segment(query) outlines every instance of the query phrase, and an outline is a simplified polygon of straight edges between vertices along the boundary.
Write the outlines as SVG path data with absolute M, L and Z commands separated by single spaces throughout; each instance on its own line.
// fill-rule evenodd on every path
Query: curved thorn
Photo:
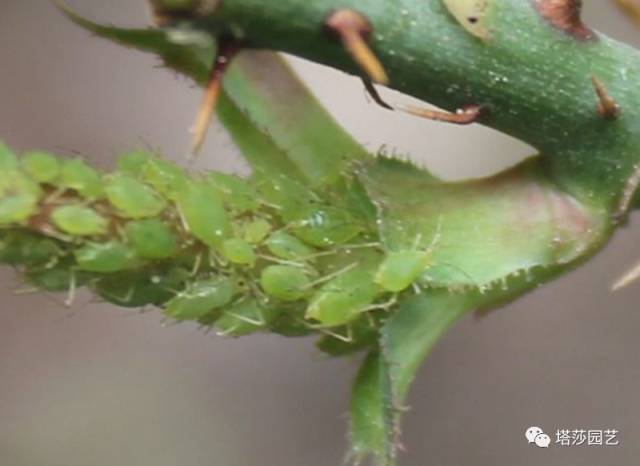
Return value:
M 369 96 L 373 99 L 375 103 L 384 108 L 389 110 L 394 111 L 394 108 L 383 99 L 378 92 L 371 80 L 366 78 L 362 78 L 362 81 Z
M 406 106 L 400 107 L 400 109 L 410 114 L 433 120 L 456 124 L 465 125 L 475 123 L 478 119 L 482 110 L 482 106 L 478 105 L 470 105 L 462 108 L 453 113 L 411 106 Z
M 367 40 L 373 29 L 368 20 L 362 15 L 354 10 L 346 9 L 340 9 L 330 14 L 325 23 L 327 30 L 338 37 L 347 51 L 371 81 L 381 84 L 388 84 L 389 80 L 385 70 L 379 60 L 368 45 Z

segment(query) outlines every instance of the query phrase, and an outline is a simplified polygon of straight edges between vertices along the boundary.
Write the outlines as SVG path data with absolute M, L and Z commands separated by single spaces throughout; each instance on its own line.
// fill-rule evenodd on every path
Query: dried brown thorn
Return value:
M 394 108 L 383 99 L 373 84 L 370 80 L 366 78 L 362 78 L 362 81 L 369 96 L 380 106 L 386 109 L 394 111 Z
M 369 79 L 374 82 L 381 84 L 388 84 L 389 80 L 384 68 L 369 46 L 367 41 L 373 30 L 372 26 L 366 18 L 361 14 L 353 10 L 347 9 L 341 9 L 333 12 L 329 15 L 325 23 L 326 29 L 332 34 L 336 35 L 340 40 L 347 51 Z
M 560 29 L 574 37 L 581 40 L 587 40 L 595 38 L 594 32 L 582 22 L 581 17 L 582 0 L 534 0 L 535 5 L 541 15 L 554 26 Z
M 638 25 L 640 25 L 640 5 L 637 1 L 631 0 L 616 0 L 616 3 L 621 11 L 633 21 Z
M 462 108 L 453 113 L 411 106 L 403 106 L 400 109 L 408 113 L 428 119 L 450 123 L 464 125 L 471 124 L 477 121 L 482 111 L 482 106 L 478 105 L 470 105 Z
M 191 131 L 193 133 L 192 150 L 194 154 L 198 153 L 204 143 L 207 131 L 210 125 L 213 113 L 215 109 L 222 87 L 222 81 L 227 68 L 229 64 L 240 49 L 240 45 L 236 40 L 220 38 L 218 41 L 218 50 L 209 76 L 204 95 L 195 123 Z
M 619 106 L 608 93 L 603 83 L 596 76 L 592 76 L 592 83 L 598 98 L 597 112 L 600 116 L 607 119 L 614 119 L 618 117 L 621 111 Z

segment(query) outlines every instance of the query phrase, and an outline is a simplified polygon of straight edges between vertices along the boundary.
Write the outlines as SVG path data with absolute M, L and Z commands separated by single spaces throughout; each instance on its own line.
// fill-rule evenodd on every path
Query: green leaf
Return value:
M 610 218 L 604 210 L 583 204 L 545 180 L 540 158 L 535 158 L 491 178 L 454 183 L 441 182 L 412 165 L 398 160 L 380 158 L 360 168 L 360 178 L 374 204 L 378 206 L 379 232 L 385 251 L 419 250 L 430 254 L 430 264 L 418 282 L 421 286 L 457 290 L 471 287 L 487 291 L 491 288 L 497 288 L 512 275 L 526 274 L 535 267 L 562 266 L 568 268 L 574 261 L 591 253 L 601 246 L 610 234 Z M 413 197 L 406 193 L 421 193 Z

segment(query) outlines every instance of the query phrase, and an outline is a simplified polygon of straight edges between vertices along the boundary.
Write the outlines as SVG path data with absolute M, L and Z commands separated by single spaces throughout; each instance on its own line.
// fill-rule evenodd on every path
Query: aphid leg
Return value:
M 408 105 L 406 106 L 399 107 L 399 109 L 410 114 L 431 120 L 445 122 L 454 124 L 465 125 L 471 124 L 476 122 L 480 116 L 482 111 L 482 106 L 478 105 L 469 105 L 457 110 L 455 113 L 447 112 Z
M 266 320 L 263 315 L 261 310 L 258 310 L 257 320 L 229 311 L 225 313 L 237 319 L 256 326 L 261 327 L 266 324 Z
M 388 84 L 389 80 L 385 70 L 379 60 L 370 48 L 367 42 L 368 38 L 373 30 L 373 27 L 365 17 L 356 11 L 348 9 L 340 9 L 331 13 L 328 17 L 325 23 L 327 31 L 339 38 L 345 49 L 362 70 L 367 77 L 372 81 L 381 84 Z
M 361 310 L 363 312 L 368 312 L 376 310 L 387 310 L 394 306 L 397 302 L 397 293 L 394 293 L 391 298 L 387 301 L 382 303 L 374 304 L 371 305 L 366 307 Z
M 344 335 L 340 334 L 329 329 L 320 327 L 312 326 L 312 328 L 316 328 L 319 332 L 327 335 L 346 343 L 353 343 L 353 331 L 351 325 L 346 325 L 346 334 Z
M 231 334 L 236 331 L 239 327 L 240 326 L 236 325 L 229 328 L 225 330 L 218 330 L 216 333 L 218 336 L 225 337 Z
M 67 188 L 63 187 L 58 187 L 52 191 L 48 194 L 46 196 L 43 200 L 42 202 L 45 204 L 52 204 L 56 203 L 59 198 L 66 192 Z
M 429 252 L 433 251 L 433 250 L 440 240 L 441 238 L 442 216 L 443 215 L 439 215 L 435 233 L 433 237 L 431 242 L 425 251 Z
M 198 273 L 202 262 L 202 252 L 201 252 L 197 254 L 191 271 L 190 274 L 191 277 L 195 277 Z
M 211 122 L 212 116 L 219 98 L 222 87 L 222 81 L 227 68 L 232 59 L 240 51 L 240 45 L 236 40 L 224 37 L 218 38 L 218 50 L 212 66 L 201 105 L 194 125 L 192 129 L 193 136 L 192 147 L 193 154 L 197 154 L 200 150 L 205 140 L 206 134 Z
M 70 282 L 67 297 L 64 303 L 66 307 L 72 307 L 75 300 L 77 285 L 77 283 L 75 271 L 72 270 L 70 274 Z
M 389 110 L 394 111 L 394 108 L 384 100 L 378 92 L 373 83 L 370 79 L 362 77 L 362 79 L 365 89 L 370 97 L 372 98 L 375 103 L 384 108 Z
M 359 264 L 358 262 L 354 262 L 330 274 L 320 278 L 308 284 L 306 288 L 312 288 L 320 284 L 324 283 L 342 275 L 348 272 L 358 266 Z
M 609 94 L 606 89 L 603 82 L 599 80 L 596 76 L 592 76 L 592 83 L 598 99 L 597 110 L 600 116 L 606 119 L 615 119 L 619 116 L 621 111 L 619 106 Z

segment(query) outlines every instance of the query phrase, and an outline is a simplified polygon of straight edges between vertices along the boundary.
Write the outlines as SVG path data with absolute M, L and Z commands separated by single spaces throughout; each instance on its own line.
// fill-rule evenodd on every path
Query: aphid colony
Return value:
M 161 306 L 167 318 L 179 321 L 192 320 L 226 335 L 238 336 L 265 329 L 286 335 L 324 334 L 320 346 L 330 354 L 352 350 L 375 337 L 375 329 L 393 307 L 397 293 L 413 292 L 413 285 L 429 265 L 429 251 L 408 250 L 385 253 L 377 238 L 376 225 L 346 200 L 352 197 L 345 190 L 338 200 L 319 194 L 287 176 L 255 174 L 248 180 L 223 173 L 190 174 L 169 161 L 139 151 L 120 156 L 116 171 L 104 176 L 79 159 L 61 159 L 43 152 L 31 152 L 18 159 L 6 146 L 0 145 L 0 262 L 22 267 L 27 280 L 41 290 L 73 292 L 77 286 L 87 286 L 106 301 L 127 307 Z

